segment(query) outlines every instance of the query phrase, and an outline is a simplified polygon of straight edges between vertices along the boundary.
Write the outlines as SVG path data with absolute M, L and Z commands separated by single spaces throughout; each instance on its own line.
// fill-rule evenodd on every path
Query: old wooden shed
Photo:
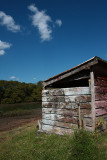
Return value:
M 93 131 L 91 132 L 95 131 L 95 129 L 96 121 L 100 118 L 104 119 L 104 121 L 107 121 L 107 61 L 103 60 L 100 58 L 95 56 L 91 59 L 77 66 L 57 75 L 48 79 L 43 82 L 42 101 L 42 117 L 41 126 L 38 131 L 44 132 L 60 134 L 68 134 L 72 133 L 75 129 L 84 127 L 83 128 L 86 130 Z

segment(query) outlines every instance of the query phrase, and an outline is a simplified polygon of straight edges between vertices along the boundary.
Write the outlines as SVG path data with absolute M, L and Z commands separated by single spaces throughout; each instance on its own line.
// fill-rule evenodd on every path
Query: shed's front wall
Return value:
M 69 134 L 71 133 L 81 125 L 81 127 L 83 127 L 87 130 L 91 130 L 92 125 L 91 110 L 91 96 L 89 87 L 75 87 L 73 88 L 66 88 L 47 90 L 43 90 L 42 95 L 42 131 L 55 133 L 60 134 L 65 134 L 65 133 Z

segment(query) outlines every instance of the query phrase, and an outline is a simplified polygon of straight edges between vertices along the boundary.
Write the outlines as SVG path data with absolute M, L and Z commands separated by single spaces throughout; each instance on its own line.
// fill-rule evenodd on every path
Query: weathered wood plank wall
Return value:
M 43 90 L 42 95 L 42 130 L 44 131 L 51 132 L 59 134 L 70 133 L 68 134 L 72 133 L 73 130 L 78 128 L 79 115 L 79 111 L 78 107 L 80 106 L 81 122 L 88 131 L 92 126 L 91 111 L 91 98 L 90 91 L 89 87 L 75 87 L 73 88 L 66 88 L 47 90 Z
M 96 122 L 98 118 L 103 118 L 106 122 L 107 120 L 107 78 L 103 77 L 95 77 L 95 84 L 94 88 L 95 92 L 95 108 L 96 120 Z

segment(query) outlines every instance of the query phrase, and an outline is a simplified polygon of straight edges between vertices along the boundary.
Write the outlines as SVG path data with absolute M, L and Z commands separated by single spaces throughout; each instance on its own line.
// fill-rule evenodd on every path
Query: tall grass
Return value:
M 54 135 L 50 135 L 42 134 L 38 136 L 37 134 L 36 125 L 31 125 L 33 126 L 28 125 L 25 129 L 21 128 L 14 130 L 2 135 L 1 138 L 4 138 L 4 140 L 1 144 L 0 153 L 0 160 L 50 160 L 106 160 L 107 153 L 106 146 L 104 142 L 106 141 L 107 143 L 107 134 L 100 139 L 97 135 L 97 138 L 92 134 L 85 131 L 81 131 L 75 132 L 74 137 L 66 135 L 62 136 Z
M 83 130 L 79 130 L 75 132 L 73 137 L 72 140 L 72 155 L 71 157 L 75 160 L 98 160 L 99 156 L 98 147 L 96 142 L 97 142 L 93 134 L 89 132 Z

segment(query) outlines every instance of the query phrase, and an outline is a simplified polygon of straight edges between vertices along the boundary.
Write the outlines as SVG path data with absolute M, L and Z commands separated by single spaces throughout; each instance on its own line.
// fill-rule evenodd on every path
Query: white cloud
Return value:
M 6 26 L 8 30 L 13 31 L 11 32 L 16 32 L 20 31 L 20 25 L 16 25 L 14 20 L 10 15 L 6 15 L 4 12 L 0 11 L 0 23 L 2 26 Z
M 11 47 L 11 44 L 6 42 L 4 42 L 0 40 L 0 55 L 4 55 L 5 53 L 5 49 L 7 49 Z
M 12 77 L 9 77 L 9 79 L 18 81 L 20 79 L 14 76 L 10 76 Z
M 38 78 L 35 77 L 32 79 L 36 80 Z
M 12 79 L 16 79 L 16 77 L 14 76 L 12 76 L 8 78 Z
M 52 22 L 51 17 L 46 14 L 45 11 L 39 11 L 37 7 L 36 6 L 32 4 L 33 5 L 28 6 L 28 9 L 33 12 L 34 12 L 34 15 L 31 16 L 32 20 L 32 22 L 33 26 L 37 27 L 39 31 L 40 35 L 42 41 L 50 40 L 52 37 L 51 36 L 52 30 L 48 23 L 51 22 Z
M 55 23 L 60 27 L 62 26 L 62 21 L 58 19 L 58 21 L 57 19 Z
M 0 55 L 4 55 L 5 53 L 5 51 L 4 50 L 0 50 Z

